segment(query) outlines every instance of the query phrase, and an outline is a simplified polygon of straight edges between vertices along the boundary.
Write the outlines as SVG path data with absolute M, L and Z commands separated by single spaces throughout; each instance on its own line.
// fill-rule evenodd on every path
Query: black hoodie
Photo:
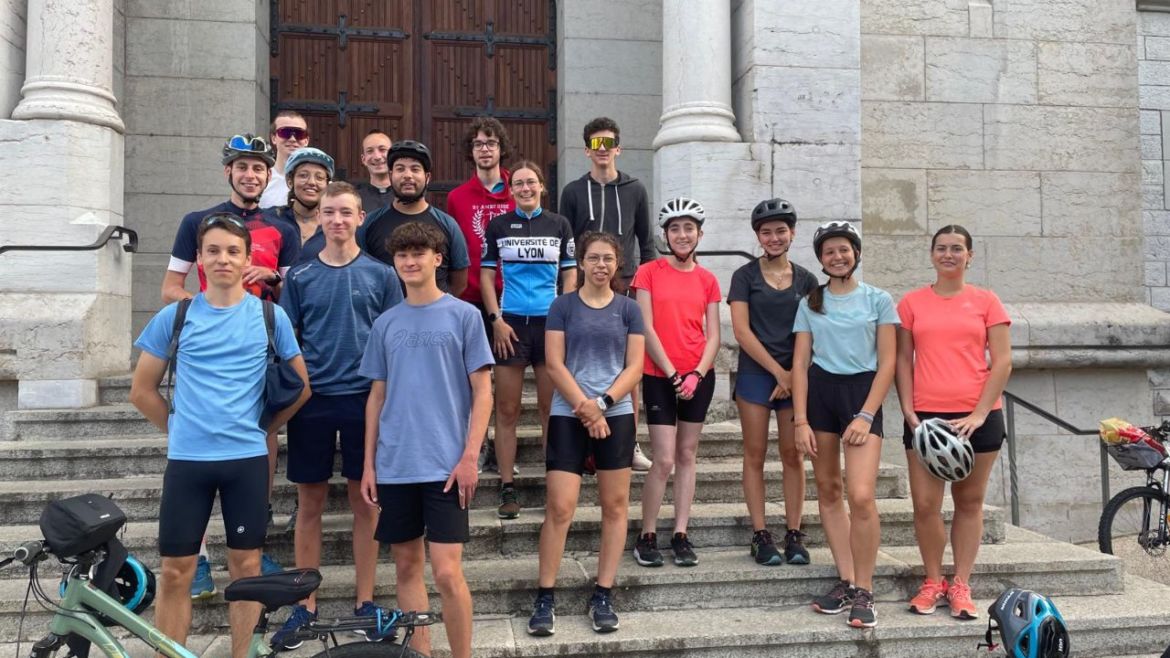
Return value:
M 651 233 L 648 196 L 644 187 L 637 179 L 619 171 L 617 179 L 603 185 L 594 180 L 589 173 L 567 184 L 560 195 L 558 213 L 566 217 L 572 225 L 574 236 L 578 238 L 587 231 L 603 231 L 617 236 L 625 256 L 625 264 L 620 275 L 627 280 L 633 277 L 639 264 L 655 260 L 657 256 Z M 635 252 L 635 238 L 638 248 Z

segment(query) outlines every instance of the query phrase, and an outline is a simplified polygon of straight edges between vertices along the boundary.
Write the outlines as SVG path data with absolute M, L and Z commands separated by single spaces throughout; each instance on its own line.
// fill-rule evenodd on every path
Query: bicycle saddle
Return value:
M 224 591 L 224 599 L 228 601 L 251 601 L 260 603 L 270 610 L 296 603 L 305 598 L 319 587 L 323 579 L 318 570 L 306 568 L 285 571 L 271 575 L 242 578 L 230 584 Z

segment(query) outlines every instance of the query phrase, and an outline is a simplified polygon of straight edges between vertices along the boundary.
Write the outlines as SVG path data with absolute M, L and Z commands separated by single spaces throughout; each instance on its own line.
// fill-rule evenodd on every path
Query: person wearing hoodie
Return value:
M 648 196 L 645 188 L 639 180 L 618 170 L 615 162 L 621 153 L 619 126 L 612 118 L 598 117 L 588 122 L 583 129 L 585 152 L 591 163 L 590 172 L 567 184 L 560 195 L 558 212 L 569 220 L 576 238 L 591 230 L 614 234 L 619 240 L 623 253 L 628 254 L 621 271 L 614 281 L 615 287 L 621 294 L 632 295 L 630 285 L 639 265 L 655 261 L 657 256 L 651 233 Z M 643 472 L 650 470 L 651 464 L 636 442 L 633 470 Z M 634 392 L 634 408 L 638 407 L 638 391 Z

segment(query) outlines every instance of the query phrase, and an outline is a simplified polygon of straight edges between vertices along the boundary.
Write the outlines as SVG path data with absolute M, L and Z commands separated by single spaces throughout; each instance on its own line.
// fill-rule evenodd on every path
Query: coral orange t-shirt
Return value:
M 721 302 L 718 280 L 710 271 L 697 265 L 690 272 L 682 272 L 671 266 L 667 259 L 662 258 L 639 266 L 631 285 L 633 289 L 648 291 L 651 296 L 654 330 L 670 361 L 681 375 L 697 369 L 706 345 L 705 321 L 707 305 Z M 656 377 L 667 377 L 672 373 L 666 373 L 653 362 L 647 350 L 645 358 L 644 373 Z
M 960 293 L 952 297 L 939 296 L 929 285 L 906 294 L 897 306 L 903 329 L 911 331 L 914 343 L 913 408 L 917 411 L 944 412 L 970 412 L 976 407 L 990 373 L 987 352 L 989 328 L 998 324 L 1010 325 L 1011 321 L 998 297 L 991 291 L 967 284 Z M 1002 407 L 1002 400 L 996 400 L 993 410 Z

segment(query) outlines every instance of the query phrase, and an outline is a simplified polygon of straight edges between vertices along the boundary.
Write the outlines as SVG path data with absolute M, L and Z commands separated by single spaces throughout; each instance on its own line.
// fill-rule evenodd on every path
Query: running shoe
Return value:
M 490 472 L 498 472 L 498 464 L 495 452 L 494 441 L 486 438 L 481 447 L 479 463 L 479 473 Z
M 281 572 L 284 570 L 281 564 L 272 557 L 267 552 L 263 552 L 261 559 L 261 571 L 262 575 L 270 575 Z
M 372 601 L 364 601 L 360 607 L 354 609 L 354 617 L 370 617 L 377 618 L 381 612 L 383 614 L 381 618 L 384 622 L 389 620 L 388 611 L 383 610 Z M 365 637 L 369 641 L 373 642 L 382 641 L 388 639 L 393 640 L 395 636 L 395 632 L 392 628 L 390 633 L 385 635 L 380 634 L 376 631 L 368 631 L 360 629 L 353 631 L 354 634 Z
M 537 597 L 534 606 L 534 611 L 529 621 L 527 631 L 530 635 L 544 637 L 555 634 L 555 603 L 553 595 L 547 594 Z
M 500 495 L 500 503 L 497 513 L 499 518 L 504 519 L 514 519 L 518 518 L 520 508 L 516 491 L 513 485 L 501 488 Z
M 956 576 L 947 592 L 946 596 L 952 618 L 966 620 L 978 619 L 977 609 L 973 602 L 970 585 Z
M 204 600 L 213 597 L 216 591 L 214 581 L 212 577 L 210 564 L 207 557 L 200 555 L 198 559 L 194 578 L 191 585 L 190 594 L 192 600 Z
M 693 546 L 686 533 L 679 532 L 674 534 L 671 540 L 671 547 L 674 554 L 674 563 L 678 566 L 687 567 L 696 566 L 698 563 L 698 558 L 693 549 Z
M 804 533 L 799 530 L 789 528 L 787 531 L 783 541 L 784 549 L 783 547 L 785 561 L 789 564 L 796 565 L 806 565 L 810 563 L 809 553 L 803 544 L 803 540 L 807 537 Z
M 855 593 L 855 589 L 847 581 L 839 580 L 825 595 L 815 598 L 812 603 L 813 610 L 821 613 L 833 615 L 841 613 L 853 604 Z
M 849 625 L 855 628 L 873 628 L 876 624 L 876 612 L 872 593 L 868 590 L 859 587 L 854 589 L 854 597 L 848 621 Z
M 784 560 L 776 546 L 770 531 L 763 529 L 755 532 L 751 541 L 750 552 L 757 564 L 771 566 L 775 566 L 783 564 Z
M 304 640 L 296 635 L 297 631 L 309 623 L 317 619 L 317 612 L 310 612 L 304 605 L 296 604 L 282 626 L 272 637 L 270 643 L 271 647 L 277 651 L 292 650 L 301 647 Z
M 940 581 L 934 581 L 928 578 L 923 581 L 918 593 L 911 599 L 909 605 L 910 611 L 923 615 L 933 614 L 936 610 L 937 606 L 941 604 L 946 605 L 948 596 L 948 585 L 945 578 Z
M 632 470 L 638 472 L 644 472 L 649 471 L 652 465 L 652 461 L 644 455 L 640 448 L 640 446 L 635 442 L 634 454 L 632 464 Z
M 595 591 L 588 603 L 587 613 L 592 623 L 593 630 L 598 633 L 610 633 L 619 629 L 619 621 L 612 605 L 612 599 L 610 595 Z
M 635 544 L 633 554 L 636 561 L 639 565 L 646 567 L 661 567 L 663 564 L 663 557 L 657 546 L 657 540 L 656 533 L 646 533 L 639 536 Z

